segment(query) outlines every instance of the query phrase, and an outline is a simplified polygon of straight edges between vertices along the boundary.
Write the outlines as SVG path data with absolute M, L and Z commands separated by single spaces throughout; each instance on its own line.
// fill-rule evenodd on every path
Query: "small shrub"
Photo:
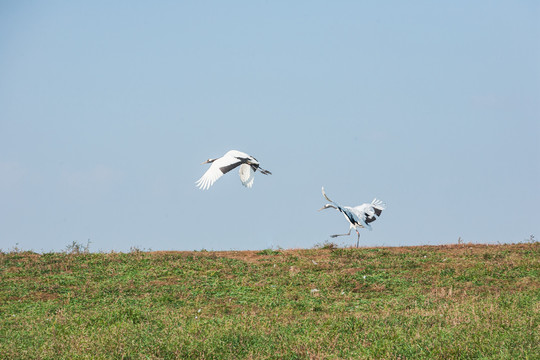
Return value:
M 256 255 L 279 255 L 280 253 L 279 251 L 271 249 L 265 249 L 256 253 L 258 254 Z
M 89 252 L 90 241 L 88 238 L 86 246 L 76 241 L 74 241 L 70 244 L 66 246 L 65 253 L 70 254 L 88 254 Z
M 315 249 L 320 249 L 333 250 L 339 248 L 339 246 L 335 243 L 327 240 L 322 243 L 323 244 L 319 243 L 314 246 Z

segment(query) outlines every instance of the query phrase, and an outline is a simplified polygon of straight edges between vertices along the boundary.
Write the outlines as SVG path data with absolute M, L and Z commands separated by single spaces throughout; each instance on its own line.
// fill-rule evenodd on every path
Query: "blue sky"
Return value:
M 156 250 L 233 250 L 275 248 L 309 248 L 349 229 L 346 220 L 336 211 L 316 212 L 323 204 L 321 185 L 332 199 L 343 205 L 358 205 L 378 197 L 389 206 L 370 231 L 361 231 L 360 243 L 368 247 L 457 243 L 458 238 L 475 243 L 518 242 L 540 234 L 540 6 L 537 1 L 371 2 L 349 1 L 248 2 L 36 1 L 3 1 L 0 6 L 0 249 L 20 248 L 37 251 L 62 250 L 74 241 L 85 244 L 89 238 L 91 251 L 128 251 L 131 247 Z M 236 172 L 225 175 L 208 191 L 199 191 L 193 183 L 208 169 L 203 160 L 220 156 L 232 148 L 254 155 L 273 176 L 257 175 L 252 189 L 242 188 Z M 335 239 L 342 246 L 354 245 L 356 236 Z

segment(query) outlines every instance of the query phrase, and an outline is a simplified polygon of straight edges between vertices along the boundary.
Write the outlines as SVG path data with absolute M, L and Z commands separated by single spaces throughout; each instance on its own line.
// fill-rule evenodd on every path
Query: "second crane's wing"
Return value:
M 367 224 L 368 224 L 376 220 L 380 216 L 382 212 L 385 208 L 385 204 L 380 200 L 374 199 L 370 204 L 366 203 L 359 206 L 353 208 L 355 213 Z
M 369 214 L 370 216 L 366 219 L 366 223 L 369 223 L 374 221 L 381 215 L 382 211 L 386 209 L 386 204 L 382 202 L 382 201 L 375 198 L 371 203 L 370 206 L 370 210 L 373 212 Z
M 242 183 L 245 187 L 250 188 L 253 186 L 254 178 L 254 172 L 251 166 L 247 164 L 242 164 L 240 167 L 239 171 L 239 175 Z
M 242 164 L 243 160 L 226 154 L 225 156 L 214 161 L 210 167 L 200 179 L 195 183 L 200 189 L 205 190 L 211 186 L 222 176 L 228 172 Z

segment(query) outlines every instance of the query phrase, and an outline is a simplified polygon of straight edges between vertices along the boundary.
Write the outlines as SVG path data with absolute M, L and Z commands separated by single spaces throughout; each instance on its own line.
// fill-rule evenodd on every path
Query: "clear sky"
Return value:
M 0 3 L 0 249 L 18 248 L 42 252 L 63 250 L 74 241 L 90 245 L 90 251 L 129 251 L 131 247 L 156 250 L 234 250 L 276 248 L 310 248 L 329 239 L 329 234 L 348 232 L 348 222 L 335 210 L 316 211 L 325 204 L 320 186 L 339 204 L 355 206 L 379 197 L 389 206 L 370 231 L 362 230 L 360 244 L 368 246 L 435 245 L 463 241 L 476 243 L 519 242 L 540 234 L 540 3 L 536 1 L 368 1 L 4 1 Z M 248 152 L 274 175 L 257 174 L 252 190 L 242 187 L 236 170 L 219 179 L 208 191 L 197 190 L 194 183 L 209 167 L 200 163 L 232 149 Z M 335 239 L 339 245 L 354 245 L 356 236 Z

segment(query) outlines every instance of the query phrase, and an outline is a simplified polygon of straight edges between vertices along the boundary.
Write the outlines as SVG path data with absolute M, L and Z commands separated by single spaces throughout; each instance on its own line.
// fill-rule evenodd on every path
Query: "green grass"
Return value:
M 16 251 L 0 254 L 0 359 L 9 359 L 383 359 L 540 359 L 540 325 L 540 244 L 532 243 L 511 245 L 470 245 L 351 249 L 333 248 L 247 252 L 167 252 L 91 253 L 83 252 L 38 254 Z

